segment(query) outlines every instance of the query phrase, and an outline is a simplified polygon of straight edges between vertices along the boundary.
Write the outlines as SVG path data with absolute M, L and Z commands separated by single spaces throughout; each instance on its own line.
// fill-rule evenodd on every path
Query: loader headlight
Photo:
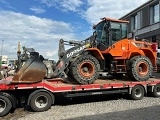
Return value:
M 89 47 L 90 47 L 90 44 L 89 43 L 84 46 Z

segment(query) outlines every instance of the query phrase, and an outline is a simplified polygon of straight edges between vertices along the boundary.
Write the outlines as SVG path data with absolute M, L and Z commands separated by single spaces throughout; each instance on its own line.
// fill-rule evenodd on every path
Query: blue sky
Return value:
M 148 1 L 149 0 L 118 0 L 120 1 L 112 0 L 0 0 L 0 43 L 2 48 L 2 41 L 3 39 L 3 49 L 2 54 L 7 55 L 11 58 L 16 58 L 17 43 L 20 42 L 22 46 L 33 48 L 41 54 L 46 58 L 53 59 L 57 60 L 58 58 L 57 54 L 58 50 L 58 45 L 59 39 L 63 38 L 65 40 L 82 40 L 92 35 L 92 25 L 97 23 L 103 17 L 119 18 L 139 6 Z

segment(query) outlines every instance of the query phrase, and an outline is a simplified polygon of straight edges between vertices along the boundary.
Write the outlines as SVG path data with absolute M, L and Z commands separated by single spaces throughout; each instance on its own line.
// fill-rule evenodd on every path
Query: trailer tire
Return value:
M 30 100 L 30 106 L 33 111 L 38 112 L 42 112 L 47 110 L 50 109 L 53 102 L 51 101 L 53 101 L 51 96 L 46 92 L 39 92 L 35 94 L 34 94 Z
M 9 99 L 5 96 L 0 96 L 0 117 L 1 117 L 8 114 L 10 111 L 12 107 L 12 103 L 11 103 L 10 99 Z
M 133 87 L 131 91 L 130 98 L 134 100 L 139 100 L 143 98 L 144 97 L 144 93 L 145 93 L 144 89 L 141 85 L 137 85 Z
M 152 75 L 153 71 L 153 67 L 151 62 L 149 58 L 144 56 L 136 56 L 130 59 L 128 64 L 129 68 L 128 72 L 127 74 L 130 79 L 138 81 L 145 81 L 149 79 Z
M 74 79 L 76 80 L 81 84 L 91 84 L 99 77 L 100 65 L 97 59 L 91 55 L 82 55 L 78 57 L 72 64 L 71 71 L 73 73 L 71 73 Z
M 160 84 L 158 84 L 154 86 L 153 91 L 152 93 L 151 91 L 151 95 L 154 97 L 160 97 Z

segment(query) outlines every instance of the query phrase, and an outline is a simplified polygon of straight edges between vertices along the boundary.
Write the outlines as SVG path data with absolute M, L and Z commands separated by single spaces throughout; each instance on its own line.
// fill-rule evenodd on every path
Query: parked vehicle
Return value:
M 53 60 L 48 60 L 46 59 L 32 48 L 27 48 L 23 47 L 23 53 L 21 53 L 20 48 L 20 44 L 18 44 L 18 52 L 17 50 L 18 59 L 16 62 L 15 69 L 16 75 L 8 77 L 0 81 L 0 116 L 3 116 L 9 113 L 11 110 L 16 108 L 17 104 L 23 104 L 30 107 L 33 111 L 40 112 L 48 110 L 55 102 L 55 98 L 57 94 L 61 94 L 65 97 L 72 97 L 93 95 L 108 94 L 114 94 L 119 93 L 128 94 L 131 99 L 138 100 L 142 99 L 145 95 L 149 93 L 155 97 L 160 97 L 160 79 L 150 78 L 152 76 L 153 70 L 157 68 L 157 44 L 143 41 L 137 41 L 133 38 L 131 39 L 127 38 L 127 27 L 128 21 L 124 21 L 111 19 L 107 18 L 103 18 L 101 22 L 94 26 L 95 33 L 90 37 L 83 41 L 64 41 L 62 38 L 59 43 L 59 60 L 57 63 Z M 108 73 L 110 75 L 119 77 L 119 79 L 103 78 L 103 79 L 99 77 L 100 72 Z M 66 51 L 64 46 L 66 43 L 74 46 Z
M 95 31 L 93 35 L 87 39 L 83 41 L 64 41 L 62 38 L 59 42 L 59 52 L 58 50 L 59 59 L 55 66 L 53 64 L 49 64 L 55 69 L 48 69 L 44 61 L 45 60 L 39 53 L 32 49 L 25 49 L 22 55 L 19 48 L 18 53 L 19 57 L 17 64 L 18 68 L 13 80 L 14 83 L 29 83 L 40 82 L 44 78 L 46 78 L 46 74 L 50 74 L 48 79 L 57 77 L 61 78 L 65 78 L 67 76 L 72 78 L 76 81 L 81 84 L 92 84 L 99 76 L 99 72 L 107 72 L 112 75 L 116 76 L 123 77 L 124 74 L 129 77 L 133 81 L 145 81 L 149 79 L 152 75 L 154 69 L 157 69 L 157 43 L 151 43 L 144 41 L 136 41 L 135 36 L 131 39 L 127 38 L 127 27 L 128 21 L 117 20 L 108 18 L 103 18 L 98 24 L 93 27 Z M 69 49 L 66 51 L 64 46 L 66 44 L 74 46 Z M 26 54 L 28 51 L 30 55 Z M 24 61 L 27 62 L 23 65 Z M 33 72 L 35 74 L 29 74 Z
M 4 69 L 8 69 L 8 63 L 9 65 L 8 60 L 8 56 L 6 55 L 2 55 L 1 64 L 1 68 Z

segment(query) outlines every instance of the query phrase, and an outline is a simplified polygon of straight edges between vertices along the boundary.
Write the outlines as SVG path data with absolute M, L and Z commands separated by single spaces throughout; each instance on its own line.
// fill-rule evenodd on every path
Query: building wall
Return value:
M 129 31 L 128 37 L 131 37 L 133 31 L 136 31 L 135 34 L 138 38 L 139 39 L 148 39 L 149 41 L 158 42 L 159 46 L 159 50 L 160 48 L 160 1 L 158 0 L 149 0 L 144 4 L 140 6 L 134 10 L 127 14 L 121 18 L 119 19 L 131 21 L 130 22 L 128 26 L 128 33 Z

